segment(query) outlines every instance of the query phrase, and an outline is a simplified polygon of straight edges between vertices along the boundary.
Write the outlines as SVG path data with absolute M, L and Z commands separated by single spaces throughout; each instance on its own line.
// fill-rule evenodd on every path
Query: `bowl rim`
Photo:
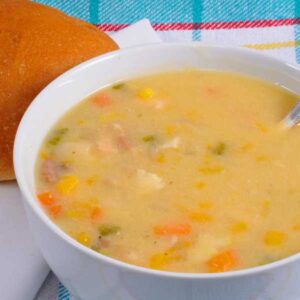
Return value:
M 23 201 L 27 203 L 30 208 L 39 219 L 50 230 L 63 242 L 67 243 L 72 247 L 82 253 L 102 263 L 114 266 L 128 272 L 142 273 L 143 275 L 154 276 L 177 279 L 202 280 L 212 280 L 225 279 L 255 275 L 285 266 L 294 262 L 300 258 L 300 252 L 274 262 L 259 266 L 238 270 L 220 273 L 189 273 L 164 271 L 156 270 L 127 263 L 104 255 L 84 246 L 68 235 L 48 217 L 34 197 L 32 197 L 27 181 L 22 169 L 22 158 L 23 154 L 22 145 L 23 136 L 27 126 L 31 121 L 31 113 L 34 107 L 40 104 L 41 100 L 48 90 L 59 86 L 60 82 L 79 72 L 84 69 L 87 69 L 95 64 L 101 65 L 101 62 L 106 60 L 115 59 L 131 51 L 147 51 L 147 49 L 171 47 L 183 47 L 194 48 L 209 47 L 221 49 L 225 49 L 234 53 L 244 53 L 255 60 L 260 58 L 291 70 L 295 69 L 300 72 L 300 67 L 294 63 L 284 61 L 254 50 L 241 47 L 235 47 L 203 42 L 173 42 L 171 43 L 158 43 L 142 45 L 123 49 L 119 49 L 93 58 L 78 65 L 63 73 L 47 85 L 34 99 L 29 106 L 24 114 L 17 130 L 14 144 L 13 159 L 17 182 L 22 194 Z

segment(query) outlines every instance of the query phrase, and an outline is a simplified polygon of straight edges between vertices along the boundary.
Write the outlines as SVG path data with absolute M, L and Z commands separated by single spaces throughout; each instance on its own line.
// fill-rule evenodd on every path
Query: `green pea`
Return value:
M 53 136 L 53 137 L 48 140 L 48 145 L 55 146 L 59 143 L 64 135 L 68 132 L 68 128 L 62 128 L 57 130 L 56 130 Z
M 107 224 L 103 224 L 99 227 L 98 231 L 99 229 L 99 234 L 102 236 L 106 236 L 114 234 L 116 234 L 121 230 L 120 226 Z
M 226 150 L 226 146 L 225 143 L 221 142 L 219 142 L 216 146 L 211 149 L 213 153 L 213 154 L 218 155 L 223 155 Z
M 145 136 L 141 139 L 145 142 L 148 143 L 149 142 L 153 142 L 155 139 L 156 138 L 152 135 L 147 135 L 149 136 Z
M 123 89 L 125 87 L 125 83 L 116 83 L 118 84 L 114 84 L 112 87 L 112 89 L 117 90 Z

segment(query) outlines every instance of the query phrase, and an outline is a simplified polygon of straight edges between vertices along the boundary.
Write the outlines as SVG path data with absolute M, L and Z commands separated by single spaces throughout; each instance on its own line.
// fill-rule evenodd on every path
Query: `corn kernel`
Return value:
M 95 184 L 97 180 L 97 177 L 96 176 L 92 176 L 88 178 L 87 179 L 86 181 L 87 185 L 91 186 Z
M 202 209 L 208 209 L 212 207 L 212 203 L 208 201 L 201 201 L 198 205 L 199 208 Z
M 262 207 L 261 215 L 264 217 L 269 213 L 270 208 L 270 204 L 271 204 L 270 200 L 266 199 L 268 200 L 264 200 Z
M 139 98 L 142 100 L 147 100 L 153 97 L 154 93 L 154 91 L 150 88 L 147 88 L 140 90 L 138 93 Z
M 265 234 L 264 241 L 267 246 L 279 246 L 283 243 L 285 238 L 285 234 L 283 232 L 277 231 L 270 231 Z
M 91 242 L 91 238 L 90 235 L 84 232 L 83 232 L 79 234 L 78 234 L 76 238 L 77 241 L 82 244 L 86 246 L 89 246 Z
M 257 162 L 263 162 L 268 161 L 268 157 L 264 155 L 259 155 L 261 156 L 257 156 L 256 159 Z
M 212 162 L 213 158 L 209 153 L 206 153 L 203 159 L 203 162 L 206 164 L 210 164 Z
M 162 153 L 158 153 L 155 157 L 155 161 L 158 163 L 164 163 L 165 161 L 165 155 Z
M 253 147 L 253 144 L 251 143 L 245 143 L 247 144 L 243 144 L 240 148 L 241 153 L 242 152 L 246 152 L 250 151 Z
M 107 256 L 109 256 L 109 251 L 104 249 L 98 249 L 97 251 L 101 254 Z
M 85 201 L 87 202 L 80 202 L 77 204 L 77 208 L 83 210 L 91 210 L 93 208 L 94 204 L 89 201 Z
M 266 133 L 268 130 L 266 126 L 264 124 L 257 122 L 255 125 L 258 130 L 263 133 Z
M 45 151 L 42 150 L 39 155 L 41 159 L 46 160 L 49 158 L 49 154 Z
M 115 112 L 109 112 L 105 113 L 101 113 L 99 116 L 99 119 L 101 123 L 111 123 L 116 121 L 120 119 L 120 115 Z
M 201 223 L 207 223 L 212 221 L 212 219 L 213 219 L 211 215 L 204 213 L 197 212 L 193 212 L 189 214 L 189 218 L 194 221 Z
M 65 212 L 65 213 L 68 218 L 75 219 L 83 218 L 84 216 L 84 211 L 79 210 L 75 209 L 70 209 Z
M 88 202 L 93 205 L 98 205 L 99 203 L 99 199 L 96 197 L 93 197 L 89 198 Z
M 71 175 L 67 176 L 63 176 L 60 180 L 56 185 L 56 189 L 63 195 L 67 195 L 71 194 L 78 184 L 78 180 L 76 176 L 72 176 Z
M 182 156 L 179 152 L 178 149 L 172 149 L 170 152 L 171 156 L 170 154 L 170 159 L 175 163 L 177 163 L 181 161 L 182 160 Z
M 203 167 L 199 168 L 199 171 L 206 175 L 210 175 L 220 173 L 225 169 L 221 166 L 212 166 L 210 167 Z
M 159 269 L 163 267 L 167 262 L 167 256 L 163 253 L 156 253 L 158 254 L 154 254 L 150 259 L 149 267 L 155 269 Z
M 169 125 L 165 127 L 165 134 L 168 136 L 172 136 L 174 135 L 176 131 L 176 127 L 172 125 Z
M 80 120 L 77 120 L 77 124 L 79 125 L 83 125 L 87 122 L 86 121 L 82 119 L 78 119 Z
M 190 110 L 192 111 L 187 111 L 185 114 L 185 116 L 189 121 L 194 122 L 198 122 L 200 117 L 197 111 L 195 110 Z
M 234 224 L 233 224 L 230 229 L 231 229 L 231 232 L 234 233 L 241 233 L 247 230 L 248 227 L 246 223 L 244 222 L 239 222 Z
M 204 182 L 200 181 L 196 183 L 195 186 L 198 190 L 199 188 L 199 190 L 204 188 L 206 184 Z
M 179 241 L 169 249 L 165 252 L 169 254 L 176 252 L 177 251 L 184 250 L 190 247 L 193 244 L 190 241 L 182 240 L 180 241 Z
M 292 225 L 292 230 L 296 231 L 300 231 L 300 225 L 294 225 L 293 227 Z
M 182 250 L 185 248 L 189 247 L 189 245 L 182 245 L 182 247 L 178 247 L 174 246 L 162 253 L 158 253 L 153 255 L 150 259 L 149 267 L 155 269 L 160 269 L 164 267 L 167 264 L 173 261 L 177 261 L 183 258 L 182 257 L 182 256 L 176 253 L 177 251 Z
M 179 203 L 175 203 L 174 206 L 175 208 L 176 206 L 176 210 L 177 209 L 181 212 L 186 214 L 189 213 L 189 209 L 185 206 Z

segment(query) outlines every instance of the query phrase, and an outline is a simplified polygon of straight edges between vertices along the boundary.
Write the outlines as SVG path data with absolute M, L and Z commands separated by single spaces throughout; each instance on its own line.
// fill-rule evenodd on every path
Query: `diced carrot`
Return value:
M 52 193 L 50 192 L 43 192 L 45 193 L 41 193 L 37 195 L 37 197 L 42 205 L 48 206 L 53 204 L 55 200 Z
M 234 268 L 237 264 L 237 259 L 234 253 L 230 250 L 226 250 L 226 251 L 219 253 L 214 256 L 209 260 L 208 259 L 207 265 L 209 272 L 225 272 L 230 270 Z
M 108 94 L 102 93 L 100 94 L 96 95 L 98 96 L 93 97 L 93 104 L 94 102 L 97 106 L 101 107 L 105 107 L 108 106 L 112 104 L 112 100 L 110 96 Z
M 59 205 L 54 205 L 48 208 L 49 213 L 52 217 L 56 218 L 62 210 L 62 206 L 58 204 Z
M 164 236 L 173 235 L 188 235 L 191 231 L 191 225 L 188 223 L 183 223 L 181 224 L 172 224 L 162 225 L 158 225 L 154 227 L 154 233 L 158 235 Z
M 97 207 L 93 208 L 90 214 L 90 217 L 92 221 L 96 221 L 99 220 L 102 215 L 102 211 L 100 207 Z

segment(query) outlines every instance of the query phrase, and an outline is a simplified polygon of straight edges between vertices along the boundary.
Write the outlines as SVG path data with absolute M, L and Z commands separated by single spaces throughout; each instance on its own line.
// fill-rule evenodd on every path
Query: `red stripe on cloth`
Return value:
M 158 31 L 179 30 L 190 30 L 201 29 L 208 30 L 227 29 L 250 28 L 266 27 L 283 26 L 287 26 L 291 25 L 300 24 L 300 18 L 290 18 L 288 19 L 266 20 L 241 21 L 223 22 L 189 23 L 156 23 L 152 24 L 153 28 Z M 128 26 L 128 24 L 100 24 L 96 26 L 103 31 L 117 31 L 124 28 Z
M 106 31 L 117 31 L 121 29 L 125 28 L 129 25 L 127 24 L 99 24 L 95 26 L 101 30 Z
M 214 22 L 197 24 L 199 28 L 196 29 L 204 29 L 208 30 L 219 29 L 228 29 L 247 28 L 268 27 L 293 25 L 297 23 L 299 23 L 299 19 L 296 19 L 292 18 L 290 19 L 268 20 L 261 20 L 247 21 L 225 22 Z

